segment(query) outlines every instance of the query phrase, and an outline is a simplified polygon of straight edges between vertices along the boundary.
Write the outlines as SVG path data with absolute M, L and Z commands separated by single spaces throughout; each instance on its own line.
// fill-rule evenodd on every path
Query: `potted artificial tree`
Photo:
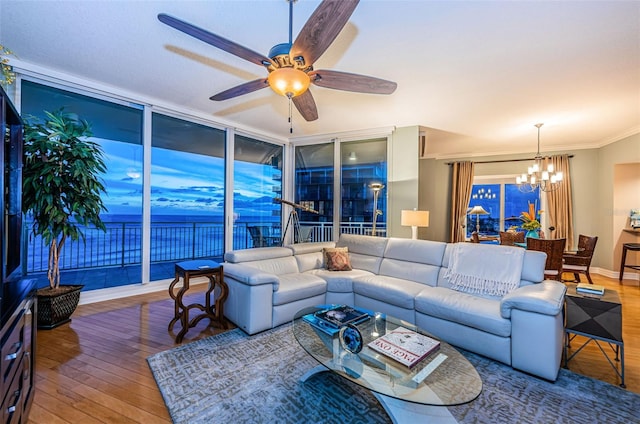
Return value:
M 90 124 L 61 109 L 52 113 L 45 111 L 46 120 L 27 120 L 24 130 L 23 197 L 23 212 L 31 215 L 33 220 L 32 233 L 40 236 L 49 247 L 47 276 L 49 281 L 49 287 L 38 289 L 38 327 L 51 329 L 70 321 L 70 317 L 78 304 L 82 285 L 60 285 L 59 261 L 61 252 L 67 239 L 75 241 L 84 237 L 83 228 L 90 224 L 106 232 L 106 228 L 100 217 L 101 211 L 106 211 L 101 195 L 105 190 L 100 175 L 106 171 L 102 150 L 99 145 L 86 139 L 91 136 Z

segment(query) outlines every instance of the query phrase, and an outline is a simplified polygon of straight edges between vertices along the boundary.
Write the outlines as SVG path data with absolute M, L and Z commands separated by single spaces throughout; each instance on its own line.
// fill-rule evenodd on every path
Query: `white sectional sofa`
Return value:
M 374 237 L 343 234 L 337 243 L 305 243 L 288 246 L 231 251 L 225 254 L 224 277 L 229 289 L 229 296 L 225 304 L 225 316 L 250 335 L 289 322 L 297 311 L 305 307 L 323 304 L 348 304 L 392 315 L 415 324 L 448 343 L 494 359 L 518 369 L 555 382 L 560 365 L 563 341 L 563 310 L 565 287 L 560 281 L 542 280 L 546 256 L 543 252 L 529 251 L 516 247 L 463 244 L 464 246 L 432 241 Z M 477 265 L 479 275 L 487 272 L 487 267 L 496 269 L 496 274 L 516 273 L 515 286 L 501 294 L 474 293 L 458 286 L 458 269 Z M 323 248 L 348 247 L 352 271 L 330 271 L 324 268 Z M 503 259 L 509 267 L 500 270 Z

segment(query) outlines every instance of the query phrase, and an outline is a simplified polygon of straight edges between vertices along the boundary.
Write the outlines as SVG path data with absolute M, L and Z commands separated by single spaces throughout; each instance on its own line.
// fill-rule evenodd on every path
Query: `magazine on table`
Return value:
M 331 336 L 335 335 L 339 333 L 340 329 L 323 321 L 318 318 L 312 313 L 302 316 L 304 321 L 308 322 L 309 324 L 318 329 Z
M 356 324 L 368 319 L 369 315 L 367 312 L 359 310 L 349 306 L 343 305 L 339 305 L 315 313 L 315 315 L 318 319 L 335 328 L 339 328 L 348 324 Z
M 390 332 L 372 341 L 368 345 L 370 348 L 387 356 L 402 364 L 412 368 L 423 359 L 440 348 L 440 342 L 432 338 L 408 329 L 402 327 L 398 327 Z

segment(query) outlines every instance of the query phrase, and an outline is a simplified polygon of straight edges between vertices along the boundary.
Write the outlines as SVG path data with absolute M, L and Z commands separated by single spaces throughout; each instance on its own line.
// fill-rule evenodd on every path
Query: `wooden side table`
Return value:
M 175 311 L 174 318 L 169 322 L 168 330 L 172 331 L 175 322 L 180 321 L 182 328 L 175 338 L 175 343 L 181 343 L 185 334 L 201 320 L 208 317 L 212 324 L 217 323 L 226 329 L 228 325 L 224 317 L 224 303 L 228 295 L 228 288 L 223 279 L 223 266 L 215 261 L 207 260 L 194 260 L 190 261 L 180 262 L 175 265 L 175 278 L 171 283 L 168 290 L 170 296 L 175 302 Z M 184 306 L 183 296 L 189 289 L 189 280 L 194 277 L 207 277 L 210 285 L 205 293 L 205 304 L 194 303 Z M 189 320 L 189 312 L 192 308 L 203 312 Z M 181 276 L 184 284 L 176 291 L 176 286 Z M 212 306 L 212 293 L 215 298 Z M 215 291 L 216 285 L 219 289 L 217 294 Z
M 624 345 L 622 335 L 622 307 L 618 292 L 607 288 L 602 296 L 583 294 L 576 291 L 577 284 L 567 284 L 565 322 L 564 368 L 568 368 L 568 362 L 588 344 L 593 341 L 597 344 L 602 353 L 621 379 L 621 387 L 625 388 L 624 371 Z M 569 356 L 567 351 L 576 335 L 587 337 L 587 341 Z M 615 354 L 614 362 L 620 362 L 620 371 L 599 342 L 600 341 L 607 342 Z

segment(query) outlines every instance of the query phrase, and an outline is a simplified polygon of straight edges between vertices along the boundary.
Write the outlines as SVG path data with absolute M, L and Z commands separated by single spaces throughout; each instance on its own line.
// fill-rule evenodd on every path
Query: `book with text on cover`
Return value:
M 440 342 L 432 338 L 405 328 L 399 327 L 384 335 L 372 341 L 368 345 L 370 348 L 387 356 L 402 364 L 411 368 L 434 351 L 438 350 L 440 346 Z

